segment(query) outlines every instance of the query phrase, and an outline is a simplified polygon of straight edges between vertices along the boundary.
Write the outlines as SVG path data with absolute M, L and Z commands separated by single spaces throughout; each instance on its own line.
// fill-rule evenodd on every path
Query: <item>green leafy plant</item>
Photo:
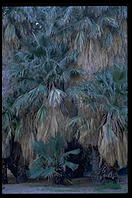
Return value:
M 12 101 L 10 101 L 9 99 L 5 99 L 7 100 L 3 101 L 2 110 L 2 132 L 6 134 L 7 134 L 7 138 L 9 133 L 9 138 L 12 135 L 14 135 L 15 139 L 17 139 L 18 140 L 22 134 L 23 124 L 22 125 L 22 120 L 18 117 L 15 115 L 15 111 L 12 105 L 14 100 Z
M 55 107 L 59 105 L 62 101 L 62 100 L 66 95 L 65 91 L 62 86 L 66 82 L 75 76 L 82 75 L 85 73 L 81 68 L 74 68 L 73 65 L 77 59 L 78 55 L 77 50 L 73 50 L 72 54 L 67 55 L 68 50 L 64 44 L 57 44 L 53 42 L 50 38 L 43 35 L 43 34 L 35 35 L 35 38 L 25 42 L 25 48 L 27 48 L 25 52 L 20 51 L 16 52 L 13 63 L 10 68 L 10 73 L 13 79 L 13 88 L 17 93 L 17 97 L 14 103 L 14 107 L 16 111 L 17 116 L 19 112 L 23 111 L 32 106 L 36 107 L 38 104 L 42 105 L 43 100 L 47 98 L 49 102 L 48 102 L 51 106 Z
M 68 92 L 71 96 L 81 97 L 84 104 L 90 104 L 93 109 L 96 112 L 99 108 L 102 112 L 106 113 L 110 113 L 115 116 L 116 116 L 121 119 L 124 126 L 127 122 L 127 70 L 126 66 L 122 65 L 119 65 L 121 66 L 115 64 L 115 66 L 114 67 L 110 67 L 102 71 L 95 74 L 95 80 L 91 81 L 88 81 L 81 83 L 79 87 L 74 87 L 73 89 L 69 89 Z
M 30 178 L 37 178 L 44 177 L 50 179 L 52 178 L 55 184 L 64 184 L 66 181 L 67 177 L 65 174 L 65 170 L 66 166 L 72 169 L 73 170 L 77 169 L 78 165 L 69 161 L 68 160 L 69 155 L 75 155 L 79 154 L 80 150 L 81 149 L 77 149 L 70 151 L 64 153 L 64 142 L 62 137 L 60 133 L 58 132 L 55 137 L 50 137 L 47 144 L 41 141 L 36 141 L 33 145 L 34 151 L 38 154 L 38 158 L 35 160 L 33 162 L 30 166 L 30 170 L 29 172 Z

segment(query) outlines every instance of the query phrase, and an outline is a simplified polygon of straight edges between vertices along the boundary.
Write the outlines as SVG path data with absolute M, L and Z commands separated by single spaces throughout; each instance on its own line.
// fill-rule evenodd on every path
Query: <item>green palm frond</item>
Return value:
M 80 153 L 80 149 L 76 149 L 69 151 L 63 154 L 62 158 L 60 159 L 65 159 L 70 155 L 76 155 Z
M 60 132 L 59 132 L 57 133 L 56 133 L 55 137 L 51 137 L 48 139 L 48 143 L 47 144 L 43 143 L 45 142 L 39 141 L 34 142 L 33 146 L 34 150 L 39 156 L 39 158 L 33 161 L 31 165 L 30 166 L 30 170 L 29 172 L 30 178 L 39 178 L 42 176 L 49 179 L 57 175 L 60 176 L 62 175 L 56 169 L 61 163 L 61 167 L 62 167 L 65 169 L 66 166 L 72 169 L 73 171 L 78 168 L 78 164 L 74 164 L 73 162 L 68 161 L 68 159 L 67 159 L 69 155 L 76 155 L 80 153 L 80 149 L 77 149 L 64 153 L 64 141 Z
M 110 49 L 113 43 L 113 37 L 111 32 L 109 31 L 105 39 L 104 38 L 104 42 L 103 47 Z
M 60 132 L 57 132 L 56 136 L 54 137 L 50 137 L 48 141 L 49 143 L 50 152 L 53 157 L 57 160 L 57 163 L 59 161 L 59 157 L 61 156 L 58 156 L 62 153 L 64 145 L 64 142 L 63 137 L 62 137 Z
M 122 83 L 125 83 L 127 76 L 127 72 L 125 68 L 121 69 L 117 67 L 116 67 L 114 71 L 113 72 L 113 79 L 115 82 L 119 82 L 118 81 Z
M 16 141 L 17 139 L 17 142 L 22 135 L 23 129 L 23 125 L 22 120 L 18 122 L 16 122 L 16 126 L 14 130 L 15 138 Z
M 60 40 L 67 44 L 73 36 L 79 34 L 79 32 L 87 33 L 86 34 L 84 39 L 77 39 L 79 43 L 78 49 L 81 49 L 82 43 L 88 38 L 92 38 L 103 37 L 103 30 L 105 26 L 108 26 L 119 30 L 119 26 L 123 19 L 127 18 L 127 6 L 68 6 L 64 7 L 54 6 L 49 6 L 47 7 L 25 7 L 19 8 L 21 7 L 7 8 L 9 7 L 4 8 L 3 17 L 3 21 L 7 21 L 4 19 L 7 18 L 10 22 L 14 20 L 14 24 L 15 28 L 23 38 L 27 33 L 34 37 L 33 32 L 36 37 L 35 33 L 43 30 L 46 36 L 54 38 L 56 37 L 61 39 Z M 21 28 L 21 32 L 17 30 Z M 5 22 L 4 25 L 9 23 Z
M 53 178 L 54 174 L 56 173 L 55 169 L 56 168 L 51 166 L 49 167 L 45 167 L 47 168 L 43 169 L 43 174 L 42 172 L 41 176 L 45 176 L 44 177 L 49 179 Z
M 67 127 L 72 127 L 76 124 L 83 124 L 85 117 L 83 115 L 80 115 L 73 117 L 69 122 L 67 125 Z
M 66 67 L 69 67 L 71 64 L 72 62 L 72 64 L 76 61 L 79 54 L 77 50 L 75 50 L 69 55 L 64 57 L 59 63 L 59 65 L 62 69 Z
M 14 99 L 10 99 L 12 98 L 8 99 L 2 102 L 2 126 L 3 132 L 7 131 L 8 132 L 12 125 L 12 123 L 15 118 L 14 119 L 15 112 L 13 108 L 12 109 L 12 105 L 14 101 Z
M 84 90 L 83 90 L 81 86 L 77 86 L 79 87 L 75 87 L 69 88 L 67 89 L 66 92 L 70 97 L 75 97 L 79 98 L 80 97 L 81 99 L 81 96 L 85 96 Z
M 39 86 L 22 95 L 17 98 L 14 104 L 15 105 L 13 105 L 16 110 L 16 115 L 18 115 L 19 111 L 26 108 L 27 107 L 33 104 L 33 101 L 34 103 L 37 98 L 38 100 L 38 97 L 44 97 L 47 93 L 47 89 L 44 85 L 40 84 Z
M 48 163 L 52 163 L 53 159 L 49 156 L 51 155 L 48 155 L 47 150 L 47 145 L 45 144 L 41 141 L 36 141 L 33 145 L 33 147 L 36 153 L 38 154 L 46 160 L 47 160 Z
M 86 39 L 85 32 L 81 31 L 79 32 L 78 32 L 75 39 L 74 48 L 79 50 L 81 52 L 82 51 L 84 46 L 85 46 L 85 41 Z
M 11 72 L 12 79 L 13 78 L 24 77 L 26 69 L 24 65 L 17 64 L 13 66 Z
M 6 129 L 10 127 L 11 121 L 11 116 L 8 112 L 4 112 L 3 114 L 2 112 L 2 127 L 5 132 L 6 130 Z
M 41 178 L 39 177 L 43 174 L 44 170 L 43 165 L 41 158 L 39 158 L 35 160 L 34 159 L 33 163 L 30 164 L 29 169 L 30 167 L 29 172 L 29 178 L 34 178 L 32 179 L 37 178 Z
M 78 168 L 78 164 L 73 163 L 69 161 L 65 160 L 64 166 L 66 166 L 73 170 L 73 171 L 77 169 Z
M 43 104 L 40 109 L 38 111 L 36 117 L 36 121 L 37 125 L 42 125 L 40 124 L 44 123 L 45 120 L 48 114 L 48 110 Z
M 34 23 L 35 25 L 36 19 L 35 12 L 33 10 L 35 9 L 32 7 L 30 7 L 26 9 L 25 7 L 3 7 L 3 13 L 2 18 L 3 18 L 2 22 L 3 34 L 4 35 L 3 44 L 7 47 L 8 45 L 8 48 L 18 49 L 22 40 L 25 39 L 25 36 L 31 35 L 31 26 L 32 28 Z M 34 12 L 34 14 L 32 13 Z
M 127 76 L 126 67 L 125 67 L 121 65 L 120 67 L 116 65 L 113 67 L 111 67 L 104 70 L 100 72 L 95 74 L 95 80 L 91 82 L 92 81 L 86 81 L 82 83 L 80 83 L 80 86 L 71 88 L 73 89 L 67 89 L 68 94 L 69 94 L 74 97 L 74 96 L 78 96 L 78 98 L 82 99 L 83 103 L 88 104 L 90 104 L 94 111 L 96 111 L 102 104 L 103 109 L 107 112 L 112 112 L 116 115 L 120 115 L 121 111 L 121 109 L 125 107 L 127 104 Z
M 2 109 L 2 130 L 3 134 L 4 132 L 8 134 L 9 133 L 13 134 L 15 138 L 16 139 L 18 140 L 22 134 L 23 128 L 22 120 L 20 120 L 20 118 L 15 116 L 15 109 L 13 108 L 13 104 L 15 99 L 12 97 L 11 96 L 9 100 L 8 97 L 4 102 L 3 100 Z
M 109 25 L 115 28 L 116 28 L 120 27 L 118 25 L 118 23 L 115 18 L 109 17 L 105 17 L 105 22 Z

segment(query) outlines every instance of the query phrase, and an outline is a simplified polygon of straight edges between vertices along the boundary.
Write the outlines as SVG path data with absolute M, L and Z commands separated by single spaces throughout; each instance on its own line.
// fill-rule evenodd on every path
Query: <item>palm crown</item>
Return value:
M 58 132 L 55 137 L 50 137 L 48 143 L 46 144 L 41 141 L 38 141 L 33 144 L 34 151 L 38 154 L 38 158 L 30 165 L 30 170 L 29 172 L 30 178 L 38 178 L 42 177 L 49 178 L 49 179 L 56 176 L 62 177 L 62 173 L 66 171 L 65 170 L 66 166 L 67 166 L 73 170 L 75 170 L 78 166 L 78 165 L 69 161 L 68 160 L 69 155 L 75 155 L 79 154 L 80 150 L 81 149 L 77 149 L 70 151 L 64 153 L 64 142 L 62 137 L 60 133 Z M 58 173 L 57 169 L 59 165 L 61 169 L 62 167 L 62 172 Z

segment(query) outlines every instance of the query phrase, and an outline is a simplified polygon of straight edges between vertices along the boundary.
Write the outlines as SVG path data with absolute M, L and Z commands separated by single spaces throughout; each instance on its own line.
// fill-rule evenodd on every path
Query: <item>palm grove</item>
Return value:
M 25 182 L 30 178 L 39 178 L 44 177 L 52 180 L 56 184 L 70 182 L 71 177 L 83 176 L 85 164 L 84 162 L 89 160 L 92 165 L 92 169 L 91 176 L 97 181 L 104 182 L 110 179 L 117 181 L 117 170 L 127 166 L 127 61 L 127 7 L 123 6 L 49 6 L 45 7 L 3 7 L 2 12 L 2 85 L 2 161 L 3 183 L 7 183 L 7 167 L 11 170 L 18 183 Z

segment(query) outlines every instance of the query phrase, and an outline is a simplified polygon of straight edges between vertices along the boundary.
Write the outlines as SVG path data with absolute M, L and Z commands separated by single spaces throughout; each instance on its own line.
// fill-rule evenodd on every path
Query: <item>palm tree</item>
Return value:
M 13 101 L 11 106 L 13 113 L 9 115 L 11 116 L 10 123 L 7 123 L 7 129 L 3 122 L 3 131 L 7 130 L 9 132 L 10 127 L 11 129 L 12 122 L 16 124 L 11 130 L 11 134 L 15 133 L 15 140 L 20 140 L 23 134 L 21 133 L 24 129 L 24 121 L 25 115 L 28 111 L 31 113 L 35 114 L 36 119 L 33 119 L 33 123 L 35 121 L 36 125 L 34 124 L 35 127 L 32 133 L 28 129 L 30 138 L 33 135 L 33 141 L 37 138 L 35 132 L 36 134 L 36 127 L 42 127 L 47 116 L 48 110 L 48 105 L 53 110 L 59 106 L 64 97 L 66 97 L 65 89 L 63 85 L 65 81 L 69 81 L 70 77 L 78 76 L 79 74 L 83 74 L 83 70 L 78 68 L 73 68 L 71 67 L 75 60 L 77 56 L 77 52 L 75 51 L 69 55 L 66 55 L 67 51 L 62 45 L 58 46 L 53 45 L 50 39 L 46 38 L 42 35 L 37 35 L 39 36 L 35 36 L 35 41 L 28 42 L 27 48 L 27 52 L 22 52 L 18 51 L 15 56 L 14 61 L 10 67 L 10 73 L 13 80 L 12 89 L 14 93 L 14 97 L 16 98 L 15 102 L 13 97 L 11 98 Z M 3 121 L 6 119 L 6 113 L 9 107 L 7 107 L 5 112 L 3 112 Z M 25 140 L 22 145 L 24 150 L 25 146 Z
M 16 182 L 19 183 L 27 181 L 27 176 L 25 171 L 25 167 L 22 167 L 23 158 L 21 149 L 20 145 L 17 141 L 19 138 L 22 132 L 22 120 L 20 120 L 20 118 L 15 116 L 15 112 L 13 110 L 12 106 L 13 102 L 13 98 L 9 99 L 11 100 L 8 99 L 4 101 L 3 100 L 2 117 L 2 158 L 3 164 L 2 177 L 3 183 L 8 183 L 7 176 L 7 166 L 9 169 L 16 178 Z
M 25 37 L 26 36 L 32 37 L 32 32 L 37 30 L 36 21 L 37 23 L 36 15 L 37 9 L 34 7 L 2 7 L 2 25 L 3 41 L 2 39 L 3 48 L 5 47 L 9 48 L 17 49 L 20 47 L 22 41 Z
M 61 134 L 58 131 L 55 137 L 50 137 L 47 144 L 45 144 L 41 141 L 38 141 L 33 144 L 33 147 L 35 151 L 38 155 L 39 157 L 33 161 L 33 162 L 30 166 L 29 177 L 32 178 L 39 178 L 43 176 L 44 177 L 50 179 L 52 178 L 54 183 L 57 184 L 66 184 L 71 183 L 66 174 L 65 173 L 66 166 L 72 169 L 73 170 L 77 169 L 78 165 L 78 164 L 73 163 L 68 160 L 69 155 L 77 155 L 80 151 L 79 149 L 71 150 L 73 151 L 64 152 L 64 147 L 65 143 Z
M 120 66 L 116 65 L 113 67 L 108 68 L 103 71 L 96 74 L 94 81 L 88 81 L 81 83 L 79 87 L 74 87 L 74 89 L 69 89 L 69 93 L 77 97 L 81 98 L 82 103 L 86 104 L 86 109 L 90 104 L 92 111 L 100 115 L 100 121 L 98 126 L 94 131 L 93 125 L 97 122 L 96 118 L 88 115 L 79 115 L 72 118 L 68 125 L 71 127 L 78 123 L 78 129 L 80 133 L 80 142 L 84 145 L 88 146 L 89 145 L 96 146 L 98 151 L 94 152 L 93 150 L 93 158 L 96 153 L 100 156 L 100 162 L 96 160 L 93 165 L 97 166 L 97 164 L 101 166 L 102 162 L 105 161 L 109 166 L 113 167 L 117 161 L 120 168 L 121 168 L 127 165 L 127 75 L 126 66 L 120 65 Z M 96 144 L 91 140 L 96 139 Z
M 34 37 L 33 34 L 34 30 L 36 33 L 39 29 L 36 23 L 38 19 L 36 18 L 36 14 L 39 16 L 37 13 L 38 10 L 34 7 L 8 7 L 4 6 L 6 7 L 2 7 L 2 98 L 6 98 L 13 94 L 12 91 L 12 84 L 11 86 L 12 81 L 11 77 L 9 73 L 10 64 L 12 63 L 14 54 L 14 51 L 19 49 L 23 49 L 23 48 L 22 44 L 24 39 L 28 37 L 30 38 Z
M 10 35 L 10 39 L 6 39 L 8 43 L 14 43 L 13 38 L 20 37 L 21 48 L 12 56 L 14 60 L 11 60 L 12 66 L 9 68 L 12 81 L 12 94 L 16 99 L 12 107 L 15 112 L 15 116 L 21 118 L 23 123 L 23 132 L 19 141 L 27 159 L 29 159 L 31 155 L 34 159 L 32 150 L 27 142 L 23 147 L 25 141 L 32 142 L 36 139 L 45 141 L 48 137 L 54 134 L 60 128 L 63 133 L 64 133 L 65 139 L 69 136 L 73 137 L 74 134 L 72 128 L 69 130 L 64 129 L 64 125 L 66 125 L 70 118 L 81 114 L 90 115 L 92 112 L 92 117 L 90 121 L 91 131 L 96 131 L 102 122 L 102 110 L 98 109 L 96 113 L 90 107 L 86 108 L 86 105 L 70 96 L 66 89 L 78 84 L 79 80 L 88 80 L 94 78 L 94 73 L 114 64 L 125 63 L 127 66 L 127 7 L 125 6 L 64 6 L 61 7 L 53 6 L 44 7 L 4 8 L 5 18 L 4 16 L 3 36 Z M 19 37 L 20 27 L 22 23 L 23 29 L 27 23 L 28 28 L 25 29 L 28 35 L 32 35 L 31 39 L 25 39 L 25 33 Z M 96 102 L 92 101 L 91 105 L 95 110 L 97 101 Z M 97 146 L 97 139 L 93 136 L 94 146 Z M 7 15 L 14 20 L 5 20 Z M 86 135 L 88 142 L 92 139 Z M 76 136 L 80 131 L 76 129 Z M 111 108 L 108 104 L 104 103 L 107 107 Z M 71 112 L 74 106 L 75 111 Z M 85 118 L 81 120 L 85 123 Z M 111 118 L 111 114 L 107 116 Z M 98 122 L 94 122 L 95 118 Z M 86 124 L 84 128 L 88 128 Z M 79 74 L 84 74 L 83 77 Z M 26 15 L 26 22 L 24 18 Z M 11 34 L 10 34 L 10 28 L 11 26 Z M 99 96 L 99 102 L 101 99 Z M 71 81 L 71 76 L 73 80 Z

